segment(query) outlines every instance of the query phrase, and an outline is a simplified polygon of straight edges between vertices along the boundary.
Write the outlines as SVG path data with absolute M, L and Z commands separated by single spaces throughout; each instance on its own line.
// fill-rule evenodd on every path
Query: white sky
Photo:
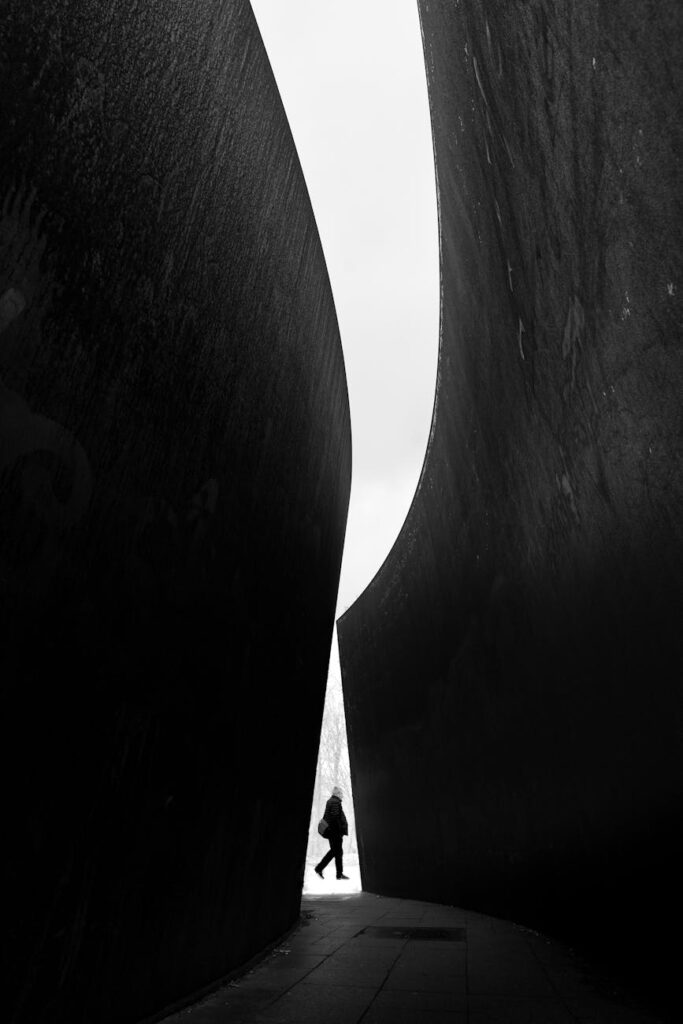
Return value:
M 438 235 L 433 157 L 426 81 L 416 0 L 251 0 L 277 81 L 306 179 L 327 262 L 340 327 L 349 387 L 353 441 L 353 483 L 337 614 L 341 614 L 365 588 L 386 557 L 404 521 L 418 481 L 429 434 L 435 386 L 439 322 Z

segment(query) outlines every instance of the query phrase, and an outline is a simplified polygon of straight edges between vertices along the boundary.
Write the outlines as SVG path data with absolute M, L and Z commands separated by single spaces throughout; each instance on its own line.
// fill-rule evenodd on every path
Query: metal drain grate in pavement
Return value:
M 388 926 L 368 926 L 357 933 L 356 937 L 363 935 L 376 938 L 390 938 L 456 942 L 465 940 L 466 928 L 433 927 L 421 926 L 410 927 Z

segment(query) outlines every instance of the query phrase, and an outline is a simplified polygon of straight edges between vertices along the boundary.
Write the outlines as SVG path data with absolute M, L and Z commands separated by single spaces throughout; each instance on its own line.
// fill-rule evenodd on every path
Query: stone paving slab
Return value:
M 660 1017 L 636 1007 L 561 945 L 510 922 L 439 905 L 359 894 L 340 896 L 307 896 L 303 899 L 301 924 L 287 940 L 248 972 L 197 1003 L 166 1018 L 163 1024 L 669 1024 Z M 360 933 L 367 927 L 465 929 L 455 941 L 419 937 L 419 933 L 400 938 Z

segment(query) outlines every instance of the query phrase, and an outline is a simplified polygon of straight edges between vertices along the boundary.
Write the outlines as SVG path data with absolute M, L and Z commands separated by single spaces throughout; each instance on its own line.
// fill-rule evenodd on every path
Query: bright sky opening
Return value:
M 328 267 L 340 327 L 349 387 L 353 444 L 353 481 L 337 614 L 341 614 L 371 581 L 396 539 L 412 501 L 424 459 L 433 408 L 439 333 L 439 281 L 436 191 L 426 78 L 417 5 L 414 0 L 251 0 L 276 78 L 305 176 Z

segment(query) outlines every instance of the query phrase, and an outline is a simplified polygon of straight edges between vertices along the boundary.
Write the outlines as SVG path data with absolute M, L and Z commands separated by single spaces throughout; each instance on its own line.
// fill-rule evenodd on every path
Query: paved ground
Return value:
M 511 923 L 449 907 L 359 893 L 346 896 L 305 896 L 302 903 L 302 923 L 281 947 L 275 950 L 252 970 L 191 1007 L 165 1019 L 164 1024 L 577 1024 L 659 1024 L 661 1017 L 638 1010 L 603 979 L 595 976 L 563 947 Z

